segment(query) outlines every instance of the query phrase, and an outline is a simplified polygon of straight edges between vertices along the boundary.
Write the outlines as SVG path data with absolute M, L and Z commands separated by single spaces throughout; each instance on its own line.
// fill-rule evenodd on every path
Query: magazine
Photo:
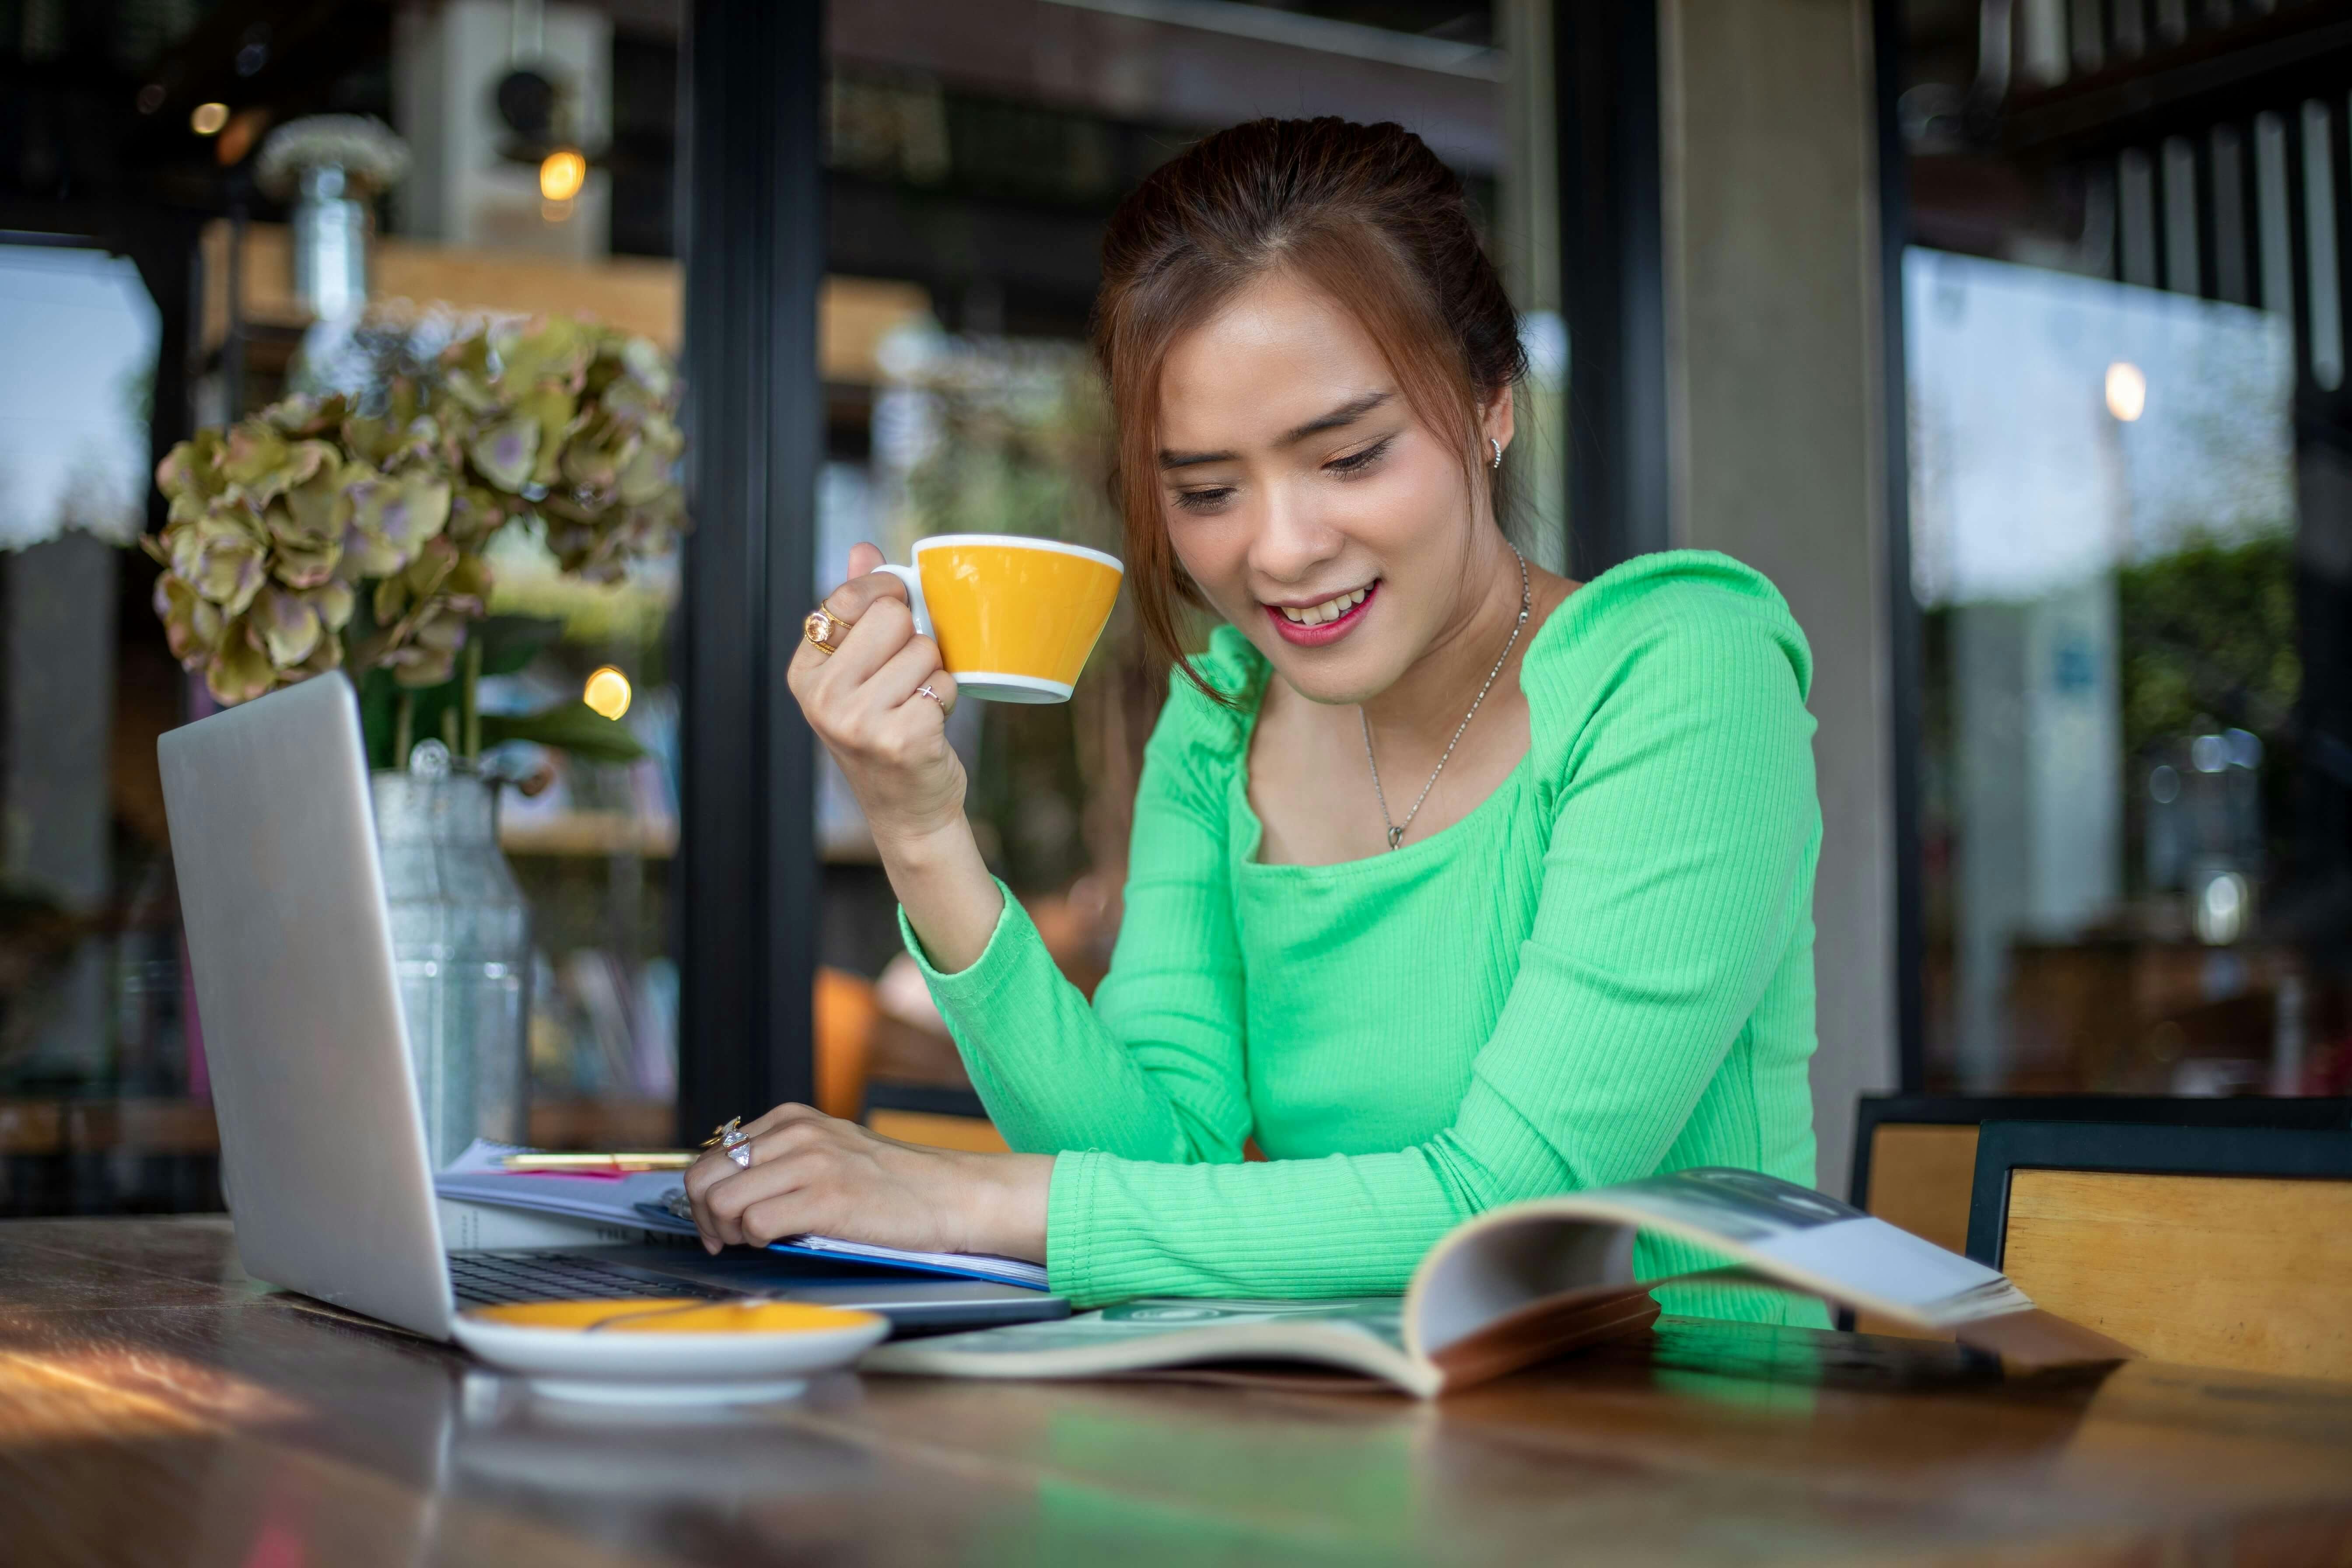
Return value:
M 1498 1208 L 1457 1226 L 1423 1258 L 1402 1297 L 1306 1301 L 1144 1299 L 1066 1319 L 883 1344 L 861 1360 L 861 1371 L 973 1377 L 1082 1378 L 1231 1368 L 1234 1364 L 1299 1363 L 1382 1382 L 1423 1398 L 1458 1390 L 1589 1345 L 1642 1332 L 1658 1314 L 1650 1290 L 1671 1280 L 1634 1281 L 1632 1258 L 1637 1231 L 1673 1237 L 1725 1256 L 1731 1267 L 1677 1277 L 1681 1282 L 1729 1283 L 1808 1294 L 1953 1337 L 2022 1370 L 2131 1358 L 2136 1352 L 2105 1337 L 2039 1310 L 2005 1276 L 1818 1193 L 1750 1170 L 1701 1168 Z

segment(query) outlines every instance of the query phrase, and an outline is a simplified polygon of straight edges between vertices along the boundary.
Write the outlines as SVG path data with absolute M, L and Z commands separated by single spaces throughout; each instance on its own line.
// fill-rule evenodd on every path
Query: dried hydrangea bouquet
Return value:
M 370 723 L 378 766 L 403 765 L 414 742 L 441 731 L 461 761 L 504 739 L 528 739 L 611 760 L 636 754 L 625 731 L 574 701 L 530 716 L 482 716 L 474 697 L 486 663 L 529 658 L 545 633 L 484 622 L 492 581 L 487 548 L 502 529 L 533 528 L 566 574 L 592 582 L 618 582 L 632 562 L 668 552 L 685 521 L 675 469 L 682 447 L 674 369 L 652 342 L 591 323 L 562 318 L 505 322 L 467 331 L 422 363 L 400 360 L 412 339 L 395 328 L 378 335 L 374 354 L 394 363 L 362 392 L 293 395 L 225 430 L 207 430 L 174 447 L 157 470 L 170 509 L 163 533 L 142 542 L 164 567 L 154 597 L 174 655 L 226 706 L 331 668 L 390 671 L 396 701 L 389 745 Z

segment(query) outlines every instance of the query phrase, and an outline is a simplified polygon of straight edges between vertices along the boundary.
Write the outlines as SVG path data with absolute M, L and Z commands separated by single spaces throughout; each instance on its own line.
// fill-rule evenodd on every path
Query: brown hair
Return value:
M 1129 583 L 1146 635 L 1196 686 L 1215 697 L 1183 658 L 1175 601 L 1207 607 L 1176 563 L 1164 522 L 1156 451 L 1160 370 L 1171 344 L 1255 279 L 1278 267 L 1321 289 L 1353 312 L 1385 353 L 1412 415 L 1432 431 L 1454 435 L 1470 483 L 1483 476 L 1480 406 L 1527 369 L 1516 314 L 1473 226 L 1461 184 L 1416 135 L 1393 122 L 1367 126 L 1328 117 L 1305 121 L 1258 120 L 1212 134 L 1153 173 L 1120 206 L 1107 229 L 1094 337 L 1118 432 L 1115 483 L 1124 517 Z M 1490 476 L 1498 518 L 1503 509 L 1498 474 Z

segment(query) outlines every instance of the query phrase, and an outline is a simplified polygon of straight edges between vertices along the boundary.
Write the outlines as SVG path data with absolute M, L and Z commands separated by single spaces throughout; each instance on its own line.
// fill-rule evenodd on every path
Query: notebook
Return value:
M 683 1213 L 683 1184 L 677 1172 L 646 1172 L 626 1173 L 513 1172 L 502 1168 L 506 1155 L 535 1152 L 478 1138 L 434 1178 L 438 1197 L 677 1235 L 695 1235 L 695 1226 Z M 1031 1261 L 984 1255 L 918 1252 L 809 1234 L 772 1243 L 768 1250 L 866 1263 L 887 1268 L 1009 1284 L 1043 1291 L 1047 1288 L 1046 1268 Z

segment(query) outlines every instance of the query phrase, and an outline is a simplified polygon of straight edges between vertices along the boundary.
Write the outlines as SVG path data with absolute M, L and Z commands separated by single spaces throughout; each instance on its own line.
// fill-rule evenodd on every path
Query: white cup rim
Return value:
M 1020 535 L 984 533 L 951 533 L 929 536 L 912 545 L 911 553 L 918 557 L 927 549 L 937 547 L 986 545 L 1034 549 L 1082 557 L 1108 567 L 1124 575 L 1123 563 L 1105 552 L 1087 547 L 1062 542 Z

